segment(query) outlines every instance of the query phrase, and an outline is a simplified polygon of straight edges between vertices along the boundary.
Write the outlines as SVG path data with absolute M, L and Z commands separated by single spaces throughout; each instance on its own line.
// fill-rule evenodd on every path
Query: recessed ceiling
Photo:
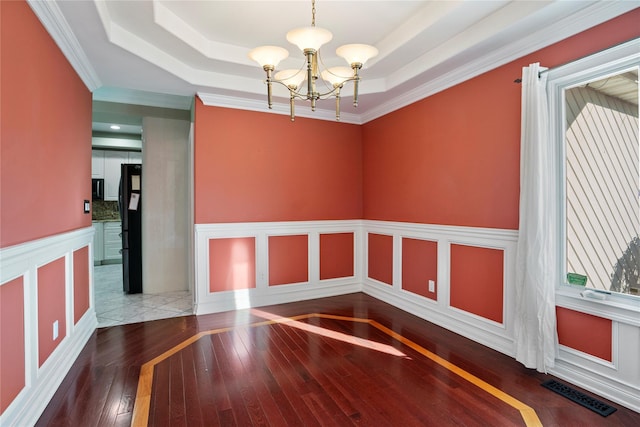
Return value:
M 302 54 L 285 40 L 286 31 L 311 24 L 311 1 L 172 1 L 150 0 L 145 1 L 29 1 L 32 7 L 94 95 L 94 99 L 111 102 L 149 102 L 155 93 L 172 108 L 179 108 L 171 102 L 197 94 L 206 104 L 263 111 L 267 111 L 263 70 L 246 57 L 250 49 L 265 44 L 279 45 L 289 50 L 290 56 L 278 68 L 299 68 L 303 61 Z M 360 101 L 357 110 L 350 105 L 351 87 L 343 89 L 342 121 L 363 123 L 624 13 L 637 7 L 636 2 L 569 1 L 343 1 L 317 0 L 316 5 L 316 25 L 331 30 L 334 39 L 321 49 L 322 60 L 327 66 L 346 65 L 335 54 L 335 47 L 349 43 L 366 43 L 376 46 L 380 53 L 361 70 Z M 296 110 L 297 115 L 333 120 L 334 101 L 324 101 L 313 114 L 302 101 Z M 288 95 L 277 91 L 275 112 L 288 113 Z M 123 96 L 101 96 L 113 89 Z M 140 101 L 134 94 L 143 94 Z

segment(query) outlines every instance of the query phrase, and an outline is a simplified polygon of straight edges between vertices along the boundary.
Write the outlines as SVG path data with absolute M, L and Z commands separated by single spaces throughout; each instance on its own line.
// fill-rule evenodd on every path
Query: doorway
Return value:
M 191 280 L 192 276 L 188 273 L 191 255 L 188 231 L 192 226 L 188 214 L 192 198 L 188 178 L 192 172 L 189 159 L 190 151 L 190 111 L 101 101 L 97 101 L 94 93 L 93 112 L 93 148 L 113 153 L 114 142 L 120 154 L 129 151 L 128 156 L 135 152 L 116 140 L 128 139 L 139 140 L 138 161 L 121 158 L 117 166 L 123 163 L 142 163 L 146 171 L 142 180 L 142 260 L 143 282 L 142 293 L 126 294 L 123 290 L 123 276 L 122 259 L 119 252 L 121 248 L 121 229 L 116 232 L 117 254 L 106 260 L 95 265 L 93 278 L 95 307 L 99 328 L 193 314 L 193 302 Z M 172 276 L 165 265 L 181 265 Z M 174 194 L 179 194 L 184 198 L 182 202 L 175 200 Z M 121 128 L 109 132 L 113 124 Z M 98 246 L 97 238 L 94 242 L 94 249 Z M 168 220 L 158 222 L 157 217 Z M 173 187 L 162 180 L 169 180 Z M 117 210 L 117 194 L 114 202 Z M 96 226 L 96 238 L 100 230 Z M 119 227 L 120 216 L 116 214 Z M 183 182 L 182 187 L 176 181 Z M 170 258 L 172 262 L 163 261 Z

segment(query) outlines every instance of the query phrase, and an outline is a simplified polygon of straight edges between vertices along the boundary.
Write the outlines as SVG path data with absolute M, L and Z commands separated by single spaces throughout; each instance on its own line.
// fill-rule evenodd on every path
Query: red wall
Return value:
M 564 308 L 556 307 L 558 339 L 560 344 L 567 346 L 602 359 L 608 361 L 612 361 L 612 322 L 611 320 Z
M 288 236 L 269 236 L 268 240 L 269 264 L 269 286 L 278 285 L 308 282 L 309 278 L 308 267 L 309 263 L 308 252 L 308 235 L 292 235 Z
M 367 271 L 368 277 L 393 286 L 393 236 L 387 235 L 368 233 L 368 266 Z
M 292 123 L 287 116 L 205 106 L 197 98 L 195 116 L 195 223 L 357 219 L 362 217 L 361 126 L 301 118 Z
M 518 228 L 520 119 L 521 86 L 512 82 L 521 75 L 522 67 L 538 61 L 545 67 L 553 67 L 633 38 L 640 36 L 640 8 L 625 15 L 420 101 L 363 125 L 363 200 L 364 217 L 368 219 L 511 229 Z
M 74 252 L 73 257 L 73 264 L 74 314 L 74 323 L 76 325 L 89 308 L 90 304 L 90 289 L 89 266 L 89 247 L 87 246 Z
M 402 238 L 402 289 L 437 301 L 437 242 L 432 241 L 408 238 Z M 434 280 L 434 292 L 429 292 L 429 281 Z
M 39 367 L 44 363 L 66 335 L 66 321 L 65 282 L 65 258 L 60 258 L 39 268 L 37 273 L 38 317 L 38 337 Z M 53 339 L 53 323 L 58 320 L 58 334 L 57 338 Z
M 23 277 L 15 279 L 0 286 L 0 370 L 1 374 L 0 389 L 0 413 L 1 415 L 18 394 L 25 387 L 25 333 L 24 310 L 24 286 Z
M 504 271 L 504 254 L 502 250 L 455 244 L 451 244 L 450 300 L 450 305 L 460 309 L 499 323 L 503 323 Z
M 545 67 L 554 67 L 640 36 L 640 8 L 622 16 L 465 82 L 363 125 L 363 209 L 364 219 L 511 229 L 518 229 L 521 86 L 512 82 L 522 74 L 522 67 L 538 61 Z M 485 249 L 451 245 L 451 305 L 501 323 L 503 309 L 502 252 Z M 594 348 L 586 348 L 584 343 L 568 339 L 569 333 L 565 334 L 564 344 L 608 360 L 611 344 L 610 337 L 603 331 Z M 559 311 L 559 328 L 569 331 L 579 329 L 585 320 Z M 427 275 L 427 267 L 412 274 Z M 477 262 L 486 258 L 486 264 Z
M 83 213 L 83 200 L 91 200 L 91 95 L 25 1 L 0 1 L 0 171 L 0 248 L 6 247 L 90 226 L 92 216 Z M 24 386 L 25 354 L 23 279 L 17 279 L 1 285 L 0 292 L 2 296 L 0 363 L 1 391 L 0 411 L 4 411 Z M 39 364 L 43 363 L 65 335 L 65 262 L 61 259 L 38 269 Z M 78 271 L 77 277 L 85 277 L 85 282 L 77 295 L 79 312 L 88 308 L 88 265 L 85 272 Z M 59 323 L 59 338 L 52 341 L 52 322 L 57 319 Z
M 255 237 L 246 237 L 244 238 L 222 238 L 209 240 L 210 292 L 216 292 L 252 288 L 256 288 L 256 260 Z
M 92 96 L 25 2 L 1 1 L 1 10 L 1 65 L 0 148 L 1 152 L 0 167 L 0 229 L 0 247 L 5 247 L 72 230 L 91 226 L 91 215 L 83 213 L 83 200 L 91 200 L 91 128 Z
M 320 280 L 354 276 L 354 233 L 330 233 L 330 234 L 320 234 Z

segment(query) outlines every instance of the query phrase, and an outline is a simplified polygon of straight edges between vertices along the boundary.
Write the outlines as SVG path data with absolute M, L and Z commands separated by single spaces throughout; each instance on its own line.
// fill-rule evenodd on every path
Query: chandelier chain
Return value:
M 315 6 L 315 0 L 312 0 L 312 27 L 315 27 L 315 15 L 316 11 Z

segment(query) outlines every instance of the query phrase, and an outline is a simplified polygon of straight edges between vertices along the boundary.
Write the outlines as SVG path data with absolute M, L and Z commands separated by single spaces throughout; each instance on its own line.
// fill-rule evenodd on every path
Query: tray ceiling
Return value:
M 311 1 L 147 1 L 30 1 L 30 5 L 98 100 L 180 108 L 178 104 L 190 105 L 189 98 L 196 94 L 207 104 L 267 112 L 263 70 L 247 58 L 248 51 L 256 46 L 270 44 L 285 47 L 291 54 L 278 68 L 299 68 L 303 62 L 302 54 L 285 40 L 286 31 L 311 24 Z M 350 105 L 351 87 L 343 89 L 343 122 L 362 123 L 377 117 L 591 27 L 635 8 L 637 2 L 561 1 L 316 1 L 316 25 L 331 30 L 334 39 L 321 49 L 321 59 L 327 66 L 346 65 L 335 54 L 335 47 L 349 43 L 367 43 L 378 47 L 380 54 L 368 62 L 361 72 L 360 103 L 356 110 Z M 334 101 L 329 100 L 319 103 L 319 111 L 312 113 L 302 101 L 297 108 L 297 115 L 333 119 Z M 277 93 L 275 112 L 288 113 L 287 91 Z

